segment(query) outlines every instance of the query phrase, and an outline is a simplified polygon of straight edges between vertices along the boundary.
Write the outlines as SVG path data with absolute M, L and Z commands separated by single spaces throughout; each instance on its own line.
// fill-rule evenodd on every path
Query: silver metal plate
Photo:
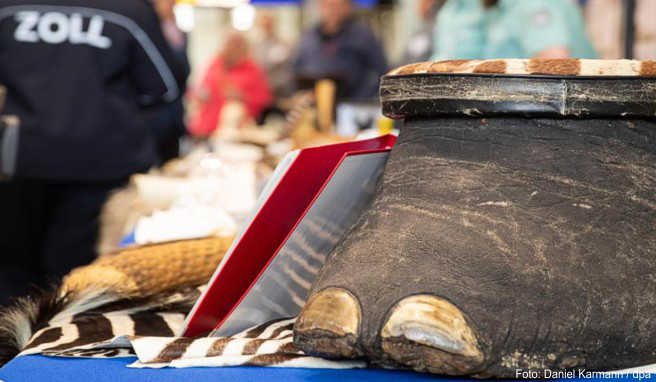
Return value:
M 329 182 L 265 271 L 231 314 L 218 329 L 212 332 L 211 336 L 230 336 L 249 328 L 275 319 L 293 317 L 299 314 L 308 296 L 312 285 L 327 257 L 357 221 L 363 211 L 370 203 L 375 193 L 377 184 L 382 175 L 389 152 L 354 155 L 346 157 Z

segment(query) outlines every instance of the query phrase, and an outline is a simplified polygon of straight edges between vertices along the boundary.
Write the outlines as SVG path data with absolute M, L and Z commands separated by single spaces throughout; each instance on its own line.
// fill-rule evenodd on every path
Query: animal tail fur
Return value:
M 34 294 L 30 296 L 17 299 L 13 304 L 0 310 L 0 367 L 8 362 L 16 356 L 25 347 L 32 336 L 39 328 L 45 326 L 57 313 L 61 311 L 66 303 L 67 298 L 65 296 L 57 297 L 57 288 L 52 288 Z

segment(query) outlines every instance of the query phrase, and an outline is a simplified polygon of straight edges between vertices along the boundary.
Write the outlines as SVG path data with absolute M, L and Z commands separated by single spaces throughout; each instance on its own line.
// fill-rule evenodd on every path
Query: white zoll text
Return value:
M 43 42 L 51 44 L 60 44 L 66 42 L 73 44 L 86 44 L 97 48 L 108 49 L 112 43 L 111 39 L 103 35 L 104 19 L 98 15 L 90 17 L 85 29 L 85 18 L 80 14 L 75 13 L 68 15 L 58 12 L 53 12 L 41 13 L 34 11 L 24 11 L 16 14 L 16 19 L 19 23 L 14 33 L 16 41 L 37 43 L 35 42 Z

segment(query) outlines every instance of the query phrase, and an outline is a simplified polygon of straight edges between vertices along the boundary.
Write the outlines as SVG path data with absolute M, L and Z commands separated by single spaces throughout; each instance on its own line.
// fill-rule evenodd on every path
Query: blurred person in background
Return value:
M 156 149 L 158 156 L 158 163 L 162 164 L 179 156 L 179 140 L 186 132 L 184 120 L 184 108 L 182 98 L 171 103 L 153 106 L 148 112 L 150 118 L 148 124 L 152 127 L 156 142 Z M 190 66 L 187 54 L 187 35 L 176 26 L 174 12 L 175 0 L 152 0 L 161 22 L 163 34 L 173 53 L 173 58 L 177 60 L 179 65 L 189 72 Z M 181 88 L 181 93 L 184 94 L 185 88 Z
M 433 54 L 434 44 L 434 38 L 437 15 L 445 0 L 420 0 L 418 7 L 418 13 L 421 21 L 421 25 L 417 31 L 409 38 L 402 58 L 397 66 L 426 61 L 430 60 Z
M 589 34 L 593 39 L 593 43 L 604 59 L 610 59 L 625 58 L 625 38 L 624 34 L 625 2 L 614 0 L 587 0 L 585 9 L 585 13 Z M 653 19 L 656 14 L 656 1 L 650 0 L 636 0 L 634 18 L 634 34 L 633 59 L 650 60 L 656 59 L 656 24 Z
M 330 78 L 336 80 L 339 86 L 339 95 L 344 98 L 365 99 L 376 97 L 378 93 L 379 78 L 388 70 L 386 58 L 381 44 L 367 26 L 356 21 L 354 15 L 354 3 L 350 0 L 319 0 L 320 24 L 306 32 L 301 41 L 293 63 L 293 72 L 297 80 Z
M 95 248 L 102 205 L 112 190 L 125 184 L 133 173 L 147 170 L 156 162 L 155 141 L 143 108 L 178 100 L 187 70 L 178 64 L 162 33 L 157 14 L 150 3 L 144 0 L 3 0 L 0 5 L 0 81 L 7 88 L 6 101 L 2 114 L 16 116 L 19 121 L 19 128 L 5 128 L 0 133 L 0 170 L 8 180 L 0 182 L 0 304 L 4 304 L 13 296 L 25 294 L 31 285 L 46 286 L 49 281 L 59 279 L 73 268 L 89 263 L 96 257 Z
M 653 60 L 656 59 L 656 22 L 654 22 L 654 15 L 656 15 L 656 2 L 651 0 L 637 0 L 634 16 L 635 20 L 635 29 L 634 54 L 634 58 L 646 60 L 647 59 Z M 592 3 L 587 6 L 591 7 Z
M 290 83 L 291 77 L 289 62 L 291 53 L 291 47 L 279 37 L 276 31 L 276 20 L 274 15 L 270 12 L 265 11 L 259 14 L 258 21 L 261 36 L 253 47 L 253 55 L 255 60 L 266 73 L 271 89 L 276 100 L 290 95 L 291 89 Z
M 255 62 L 251 57 L 247 40 L 243 35 L 237 32 L 231 32 L 227 37 L 222 50 L 209 66 L 198 89 L 195 89 L 191 95 L 192 101 L 199 103 L 196 114 L 189 125 L 190 132 L 197 136 L 210 136 L 218 127 L 221 111 L 228 101 L 235 101 L 243 103 L 248 115 L 255 120 L 260 114 L 272 102 L 272 96 L 265 73 Z
M 596 58 L 597 54 L 587 36 L 581 11 L 577 3 L 571 0 L 448 0 L 439 13 L 436 27 L 434 60 L 459 59 L 524 58 L 563 58 L 567 57 L 584 58 Z

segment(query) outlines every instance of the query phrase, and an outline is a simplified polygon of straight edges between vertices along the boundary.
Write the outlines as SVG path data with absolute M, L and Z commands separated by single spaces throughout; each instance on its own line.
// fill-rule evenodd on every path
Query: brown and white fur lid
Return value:
M 453 60 L 417 63 L 404 66 L 391 71 L 388 75 L 402 75 L 436 73 L 472 74 L 537 75 L 572 76 L 607 76 L 632 77 L 636 76 L 651 77 L 656 77 L 656 61 L 624 60 L 571 59 L 546 59 L 537 58 L 533 59 L 504 59 L 482 60 Z
M 656 61 L 568 59 L 498 59 L 494 60 L 456 60 L 416 63 L 393 70 L 382 78 L 380 90 L 383 112 L 388 117 L 399 119 L 411 117 L 430 118 L 446 115 L 486 116 L 499 115 L 518 115 L 526 117 L 589 118 L 645 118 L 654 119 L 656 115 Z

